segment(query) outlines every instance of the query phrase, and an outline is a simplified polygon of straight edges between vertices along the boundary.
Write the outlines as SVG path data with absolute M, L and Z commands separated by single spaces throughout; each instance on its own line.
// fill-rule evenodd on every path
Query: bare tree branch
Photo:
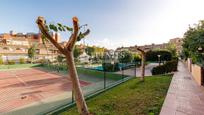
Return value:
M 49 42 L 53 42 L 52 43 L 59 51 L 65 55 L 66 53 L 64 49 L 63 47 L 62 49 L 62 46 L 58 44 L 56 40 L 50 35 L 46 27 L 45 26 L 45 21 L 43 17 L 39 16 L 36 22 L 39 28 L 43 34 L 44 35 L 51 41 Z
M 78 18 L 76 17 L 74 17 L 72 18 L 73 22 L 73 32 L 66 46 L 67 46 L 67 50 L 70 51 L 72 51 L 74 47 L 76 40 L 77 42 L 78 30 L 79 32 Z
M 72 36 L 70 36 L 68 41 L 66 45 L 65 46 L 66 50 L 71 43 L 71 40 L 73 36 L 73 34 L 70 35 Z
M 135 48 L 143 54 L 145 54 L 145 51 L 141 49 L 138 47 Z

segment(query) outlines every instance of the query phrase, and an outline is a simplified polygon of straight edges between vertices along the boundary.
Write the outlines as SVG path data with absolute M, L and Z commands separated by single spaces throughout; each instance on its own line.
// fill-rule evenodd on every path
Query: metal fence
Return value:
M 125 78 L 120 80 L 113 83 L 109 84 L 105 87 L 94 91 L 90 93 L 85 94 L 85 100 L 87 100 L 96 96 L 106 91 L 111 89 L 112 88 L 125 82 L 133 78 L 134 77 L 127 77 Z M 73 99 L 74 99 L 72 94 L 72 101 L 71 99 L 67 104 L 54 108 L 52 108 L 54 109 L 46 112 L 40 113 L 38 114 L 41 115 L 54 115 L 59 114 L 70 109 L 71 108 L 76 105 L 75 101 Z
M 91 80 L 93 78 L 85 78 L 80 77 L 80 73 L 79 76 L 81 80 L 85 79 L 85 81 L 90 80 L 93 84 L 83 87 L 82 88 L 86 101 L 87 100 L 98 95 L 99 94 L 110 89 L 127 81 L 133 78 L 135 76 L 130 76 L 124 75 L 124 69 L 122 69 L 121 74 L 116 74 L 118 75 L 116 76 L 121 78 L 119 79 L 114 80 L 109 78 L 111 74 L 115 74 L 112 72 L 100 71 L 104 74 L 100 78 Z M 54 114 L 58 114 L 62 112 L 67 110 L 72 107 L 76 105 L 73 94 L 72 92 L 70 97 L 66 99 L 65 103 L 61 103 L 60 105 L 52 107 L 47 111 L 40 112 L 39 115 L 45 115 L 43 114 L 49 115 Z M 49 65 L 49 68 L 55 70 L 56 70 L 56 67 L 52 68 L 53 67 Z M 136 72 L 135 70 L 135 74 L 136 76 Z M 88 68 L 87 70 L 89 70 Z

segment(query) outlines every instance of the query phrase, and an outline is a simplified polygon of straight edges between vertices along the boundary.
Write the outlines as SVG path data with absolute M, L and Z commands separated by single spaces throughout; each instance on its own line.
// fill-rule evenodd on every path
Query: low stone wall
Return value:
M 202 85 L 202 67 L 198 65 L 194 64 L 193 65 L 192 63 L 191 68 L 192 72 L 191 70 L 192 75 L 197 83 L 200 85 Z

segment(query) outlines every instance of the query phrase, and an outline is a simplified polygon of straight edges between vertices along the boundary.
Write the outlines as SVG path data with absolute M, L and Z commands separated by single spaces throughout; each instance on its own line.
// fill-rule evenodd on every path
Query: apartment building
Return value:
M 137 46 L 139 48 L 145 51 L 147 51 L 157 49 L 163 49 L 167 48 L 168 44 L 169 43 L 165 43 L 161 44 L 155 44 L 147 45 Z M 131 47 L 120 47 L 116 49 L 116 52 L 120 52 L 122 50 L 127 50 L 132 52 L 137 53 L 137 51 L 136 46 L 129 46 Z
M 49 59 L 53 58 L 57 56 L 59 52 L 58 51 L 50 42 L 46 42 L 45 46 L 42 42 L 41 35 L 40 33 L 14 33 L 12 30 L 10 33 L 6 33 L 0 34 L 0 54 L 2 57 L 4 61 L 9 60 L 19 60 L 19 58 L 23 58 L 28 59 L 28 50 L 31 46 L 35 45 L 36 49 L 36 54 L 35 59 Z M 59 33 L 51 33 L 51 34 L 56 41 L 59 42 L 60 42 L 60 37 Z
M 171 44 L 175 46 L 177 54 L 180 54 L 182 52 L 182 48 L 183 40 L 182 38 L 174 38 L 170 39 L 168 43 L 158 44 L 153 44 L 147 45 L 137 46 L 138 47 L 143 50 L 146 51 L 158 49 L 167 49 Z M 137 53 L 137 51 L 136 46 L 132 46 L 128 47 L 120 47 L 116 49 L 116 52 L 120 52 L 122 50 L 127 50 L 132 52 Z
M 169 43 L 174 45 L 176 48 L 177 54 L 180 54 L 182 52 L 182 48 L 183 40 L 182 38 L 172 38 L 174 39 L 170 39 L 169 42 Z

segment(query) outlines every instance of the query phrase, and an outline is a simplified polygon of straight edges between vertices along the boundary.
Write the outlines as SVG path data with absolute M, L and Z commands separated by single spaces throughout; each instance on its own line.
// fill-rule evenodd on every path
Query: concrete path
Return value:
M 153 67 L 158 66 L 158 63 L 151 63 L 145 66 L 145 76 L 151 76 L 151 74 L 152 76 L 151 71 Z M 132 69 L 128 69 L 124 70 L 124 75 L 135 76 L 135 68 L 130 68 Z M 136 76 L 139 77 L 141 76 L 141 68 L 137 68 L 136 71 Z M 122 74 L 122 71 L 117 71 L 119 72 L 114 72 L 117 74 Z
M 168 91 L 167 96 L 164 102 L 160 115 L 204 115 L 204 88 L 201 86 L 197 85 L 190 73 L 188 71 L 186 66 L 181 62 L 179 62 L 178 68 L 178 72 L 175 73 L 173 77 Z

